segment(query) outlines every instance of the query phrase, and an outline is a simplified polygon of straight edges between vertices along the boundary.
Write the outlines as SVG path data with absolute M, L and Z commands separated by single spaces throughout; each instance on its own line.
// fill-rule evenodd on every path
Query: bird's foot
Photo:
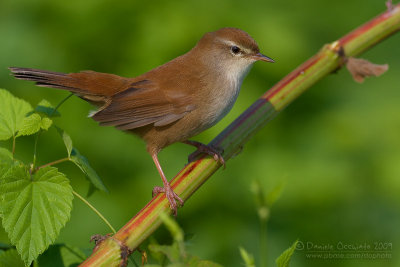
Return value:
M 198 149 L 188 157 L 189 162 L 191 162 L 198 156 L 203 153 L 205 153 L 213 157 L 215 161 L 219 162 L 225 169 L 225 161 L 222 155 L 223 151 L 221 151 L 221 149 L 211 145 L 206 145 L 196 141 L 191 141 L 187 140 L 189 141 L 185 141 L 185 143 L 196 147 Z
M 164 184 L 164 187 L 154 187 L 152 193 L 153 197 L 157 195 L 159 193 L 165 193 L 166 197 L 168 200 L 172 211 L 175 216 L 177 215 L 177 208 L 178 206 L 176 201 L 178 201 L 181 207 L 183 206 L 184 202 L 173 190 L 169 184 Z

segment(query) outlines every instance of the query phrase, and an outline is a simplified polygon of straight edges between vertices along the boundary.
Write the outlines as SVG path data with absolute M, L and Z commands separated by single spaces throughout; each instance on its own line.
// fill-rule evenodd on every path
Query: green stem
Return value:
M 67 157 L 65 158 L 64 158 L 48 163 L 43 165 L 36 168 L 36 171 L 42 168 L 49 166 L 55 165 L 63 162 L 68 161 L 71 159 Z
M 36 169 L 35 168 L 37 156 L 37 146 L 38 140 L 41 134 L 41 129 L 38 133 L 37 132 L 35 136 L 34 147 L 34 152 L 33 157 L 32 170 Z
M 111 230 L 115 235 L 116 231 L 113 227 L 103 215 L 93 206 L 84 198 L 76 192 L 74 190 L 73 193 L 76 196 L 83 202 L 99 216 Z
M 72 93 L 70 94 L 58 103 L 57 105 L 50 114 L 49 117 L 52 117 L 59 107 L 67 100 L 72 96 L 75 94 Z
M 267 265 L 268 256 L 267 245 L 267 220 L 260 219 L 260 262 L 261 262 L 260 266 L 262 267 L 266 267 Z
M 14 159 L 15 149 L 16 141 L 16 137 L 17 136 L 13 135 L 13 139 L 12 150 L 13 159 Z

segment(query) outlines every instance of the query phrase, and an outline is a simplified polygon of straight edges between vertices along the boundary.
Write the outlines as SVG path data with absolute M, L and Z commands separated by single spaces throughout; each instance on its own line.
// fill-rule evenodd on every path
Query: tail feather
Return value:
M 130 79 L 111 74 L 102 73 L 91 71 L 84 71 L 77 73 L 69 73 L 69 74 L 29 68 L 9 67 L 10 71 L 15 78 L 23 80 L 34 81 L 37 86 L 61 89 L 70 91 L 84 98 L 89 99 L 93 98 L 93 96 L 102 97 L 108 97 L 126 89 L 130 83 Z
M 58 72 L 54 72 L 29 68 L 9 67 L 10 71 L 15 78 L 23 80 L 34 81 L 37 86 L 54 88 L 66 90 L 76 93 L 81 93 L 82 89 L 71 87 L 70 85 L 72 81 L 68 74 Z

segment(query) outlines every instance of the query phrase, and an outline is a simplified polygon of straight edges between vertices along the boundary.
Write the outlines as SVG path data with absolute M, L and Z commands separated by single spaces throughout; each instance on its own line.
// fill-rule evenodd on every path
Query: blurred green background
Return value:
M 284 181 L 285 187 L 282 196 L 273 207 L 268 227 L 268 264 L 272 267 L 274 259 L 297 239 L 315 244 L 357 244 L 381 242 L 393 243 L 392 259 L 308 260 L 305 251 L 297 251 L 292 260 L 292 266 L 399 266 L 400 226 L 400 34 L 396 34 L 361 56 L 375 63 L 389 63 L 390 70 L 379 78 L 369 78 L 362 84 L 355 83 L 346 69 L 327 77 L 304 94 L 251 139 L 240 155 L 229 161 L 225 170 L 219 170 L 178 212 L 178 221 L 186 233 L 193 234 L 188 250 L 201 258 L 211 260 L 227 266 L 242 266 L 238 247 L 243 246 L 259 260 L 260 232 L 254 197 L 250 189 L 252 182 L 258 179 L 266 193 Z M 254 1 L 123 1 L 107 0 L 63 1 L 1 0 L 0 8 L 0 86 L 35 105 L 44 97 L 55 105 L 69 93 L 63 91 L 36 87 L 31 83 L 13 79 L 6 68 L 10 66 L 29 67 L 64 72 L 74 72 L 87 69 L 134 77 L 188 51 L 205 32 L 228 26 L 242 28 L 257 40 L 262 52 L 276 60 L 275 64 L 256 63 L 243 84 L 240 96 L 232 111 L 217 125 L 194 139 L 207 143 L 265 91 L 302 62 L 318 51 L 326 43 L 335 40 L 384 10 L 384 0 L 322 1 L 318 0 Z M 150 200 L 152 187 L 162 183 L 142 140 L 110 127 L 100 127 L 86 115 L 93 107 L 74 96 L 59 109 L 62 115 L 55 123 L 70 134 L 76 147 L 86 156 L 110 190 L 109 194 L 97 192 L 88 199 L 119 229 Z M 84 248 L 93 247 L 89 242 L 90 235 L 110 232 L 92 211 L 75 198 L 71 220 L 61 232 L 58 242 L 64 242 Z M 184 165 L 193 148 L 177 143 L 161 152 L 160 161 L 168 178 L 172 178 Z M 43 164 L 66 156 L 63 144 L 54 129 L 42 135 L 39 142 L 38 161 Z M 70 162 L 57 166 L 70 178 L 74 189 L 83 195 L 89 186 L 80 171 Z M 18 138 L 16 156 L 26 162 L 32 161 L 33 137 Z M 167 242 L 168 234 L 162 226 L 154 235 L 159 242 Z M 1 142 L 0 146 L 11 147 L 10 142 Z M 4 233 L 0 233 L 1 242 L 5 240 Z

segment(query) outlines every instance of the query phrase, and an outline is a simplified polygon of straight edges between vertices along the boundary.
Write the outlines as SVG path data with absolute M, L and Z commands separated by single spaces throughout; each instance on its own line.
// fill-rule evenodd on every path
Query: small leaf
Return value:
M 47 100 L 43 99 L 44 100 L 41 100 L 35 109 L 36 112 L 42 113 L 50 117 L 60 116 L 61 114 L 56 110 L 55 109 Z
M 254 257 L 246 251 L 243 247 L 239 247 L 240 253 L 241 256 L 243 260 L 246 267 L 255 267 Z
M 283 191 L 285 185 L 286 184 L 282 182 L 276 186 L 267 194 L 266 199 L 266 204 L 270 207 L 279 199 Z
M 56 128 L 58 132 L 61 136 L 65 145 L 67 150 L 68 156 L 69 158 L 71 155 L 71 153 L 73 148 L 72 144 L 72 140 L 68 134 L 62 129 L 56 126 Z
M 0 266 L 3 267 L 25 267 L 25 265 L 20 256 L 15 249 L 10 249 L 0 254 Z
M 14 96 L 6 90 L 0 88 L 0 140 L 6 140 L 10 138 L 15 135 L 15 134 L 20 128 L 25 117 L 32 109 L 31 105 L 27 102 Z
M 289 263 L 292 256 L 296 248 L 298 241 L 297 239 L 292 245 L 292 246 L 287 249 L 276 259 L 276 263 L 278 267 L 289 267 Z
M 54 167 L 49 166 L 38 170 L 32 177 L 24 166 L 14 166 L 0 182 L 0 189 L 2 213 L 2 223 L 10 239 L 11 243 L 15 245 L 24 262 L 28 265 L 42 253 L 49 245 L 55 241 L 61 229 L 69 219 L 72 206 L 72 200 L 73 198 L 72 189 L 67 178 Z
M 35 113 L 32 114 L 24 118 L 20 128 L 18 131 L 17 137 L 22 136 L 31 135 L 36 133 L 40 130 L 41 126 L 41 118 L 39 114 Z
M 70 159 L 73 162 L 78 166 L 92 184 L 98 189 L 102 191 L 108 192 L 107 188 L 104 185 L 102 181 L 95 171 L 90 165 L 87 159 L 87 158 L 80 154 L 78 150 L 76 148 L 72 148 Z
M 46 117 L 42 117 L 41 121 L 40 128 L 44 130 L 48 130 L 52 124 L 53 122 L 50 118 Z
M 89 183 L 88 192 L 87 190 L 86 197 L 89 198 L 92 194 L 93 196 L 94 191 L 95 193 L 97 189 L 96 188 L 92 183 Z
M 379 76 L 381 75 L 388 70 L 388 64 L 378 65 L 379 64 L 374 64 L 364 59 L 360 59 L 352 57 L 349 57 L 346 65 L 353 78 L 356 82 L 362 83 L 366 77 L 375 76 Z

